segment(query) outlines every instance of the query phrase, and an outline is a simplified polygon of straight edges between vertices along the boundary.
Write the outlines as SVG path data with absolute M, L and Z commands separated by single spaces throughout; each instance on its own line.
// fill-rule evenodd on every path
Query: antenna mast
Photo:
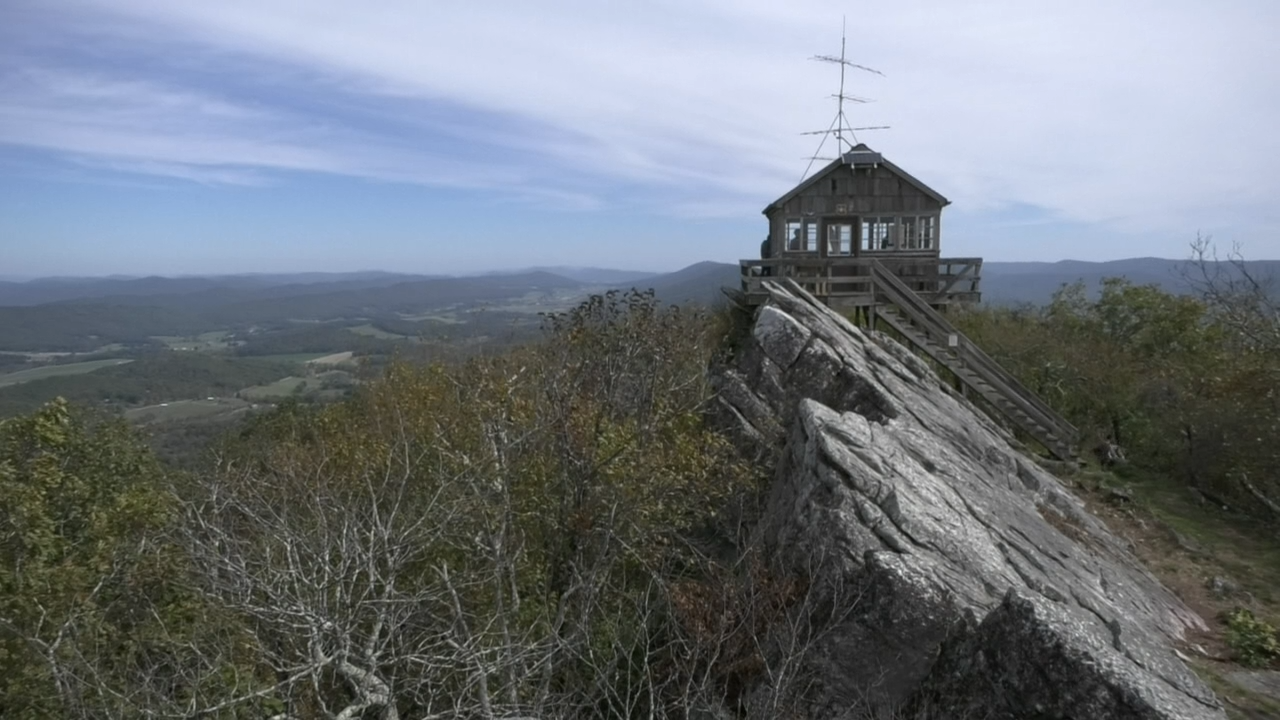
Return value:
M 873 68 L 851 62 L 846 57 L 847 35 L 846 29 L 847 18 L 842 17 L 841 56 L 823 55 L 815 55 L 810 59 L 840 65 L 840 81 L 838 94 L 831 96 L 837 100 L 837 114 L 828 129 L 801 133 L 805 135 L 822 135 L 823 138 L 805 170 L 802 180 L 807 176 L 816 160 L 831 160 L 820 155 L 828 135 L 835 135 L 837 157 L 858 143 L 856 132 L 885 129 L 890 126 L 852 127 L 844 110 L 845 101 L 860 104 L 871 103 L 871 99 L 845 94 L 846 68 L 852 68 L 884 77 L 883 73 Z

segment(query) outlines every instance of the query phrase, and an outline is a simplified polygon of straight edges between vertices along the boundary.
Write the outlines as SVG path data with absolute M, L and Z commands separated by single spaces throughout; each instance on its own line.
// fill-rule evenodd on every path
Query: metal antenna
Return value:
M 846 68 L 852 68 L 884 77 L 883 73 L 876 69 L 855 63 L 846 59 L 847 31 L 847 18 L 842 17 L 841 53 L 839 57 L 828 55 L 815 55 L 810 59 L 840 65 L 840 79 L 839 92 L 831 97 L 837 99 L 837 114 L 828 129 L 801 133 L 803 135 L 822 135 L 823 138 L 805 170 L 802 180 L 807 177 L 814 163 L 818 160 L 827 160 L 820 155 L 827 136 L 835 134 L 837 157 L 858 143 L 856 132 L 861 131 L 888 129 L 889 126 L 876 126 L 852 127 L 843 108 L 846 101 L 858 104 L 865 104 L 873 101 L 867 98 L 846 94 L 845 90 L 846 78 Z

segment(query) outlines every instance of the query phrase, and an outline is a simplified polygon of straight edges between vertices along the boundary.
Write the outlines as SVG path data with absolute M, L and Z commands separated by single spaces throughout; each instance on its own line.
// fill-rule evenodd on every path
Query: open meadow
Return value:
M 26 369 L 15 372 L 0 375 L 0 388 L 38 380 L 58 377 L 80 375 L 93 372 L 101 369 L 131 363 L 133 359 L 123 358 L 105 359 L 55 365 Z

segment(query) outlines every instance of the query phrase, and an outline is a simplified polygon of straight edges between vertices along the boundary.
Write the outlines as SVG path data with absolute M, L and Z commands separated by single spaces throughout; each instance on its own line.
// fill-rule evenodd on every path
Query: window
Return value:
M 818 232 L 817 223 L 812 220 L 787 219 L 784 224 L 784 247 L 787 252 L 816 252 L 818 248 Z
M 911 250 L 932 250 L 935 246 L 937 235 L 937 218 L 933 216 L 907 217 L 898 218 L 886 217 L 868 218 L 863 226 L 862 250 L 884 250 L 888 249 Z
M 912 250 L 919 249 L 918 222 L 919 218 L 913 217 L 903 217 L 900 221 L 901 242 L 899 244 L 899 248 Z
M 885 250 L 894 248 L 897 234 L 896 217 L 872 217 L 864 219 L 862 227 L 861 250 Z
M 802 224 L 800 220 L 790 219 L 785 221 L 783 236 L 783 246 L 787 252 L 799 252 L 801 249 Z
M 848 223 L 835 223 L 827 225 L 827 256 L 852 255 L 853 225 Z

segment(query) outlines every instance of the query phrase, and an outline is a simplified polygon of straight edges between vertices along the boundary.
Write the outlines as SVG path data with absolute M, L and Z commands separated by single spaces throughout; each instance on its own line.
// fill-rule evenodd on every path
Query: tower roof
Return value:
M 949 204 L 949 200 L 913 176 L 887 160 L 879 153 L 873 150 L 863 143 L 859 143 L 822 169 L 815 173 L 778 199 L 769 204 L 763 212 L 767 214 L 780 207 L 833 172 L 846 165 L 856 168 L 863 167 L 883 167 L 897 175 L 924 194 L 937 201 L 944 206 Z

